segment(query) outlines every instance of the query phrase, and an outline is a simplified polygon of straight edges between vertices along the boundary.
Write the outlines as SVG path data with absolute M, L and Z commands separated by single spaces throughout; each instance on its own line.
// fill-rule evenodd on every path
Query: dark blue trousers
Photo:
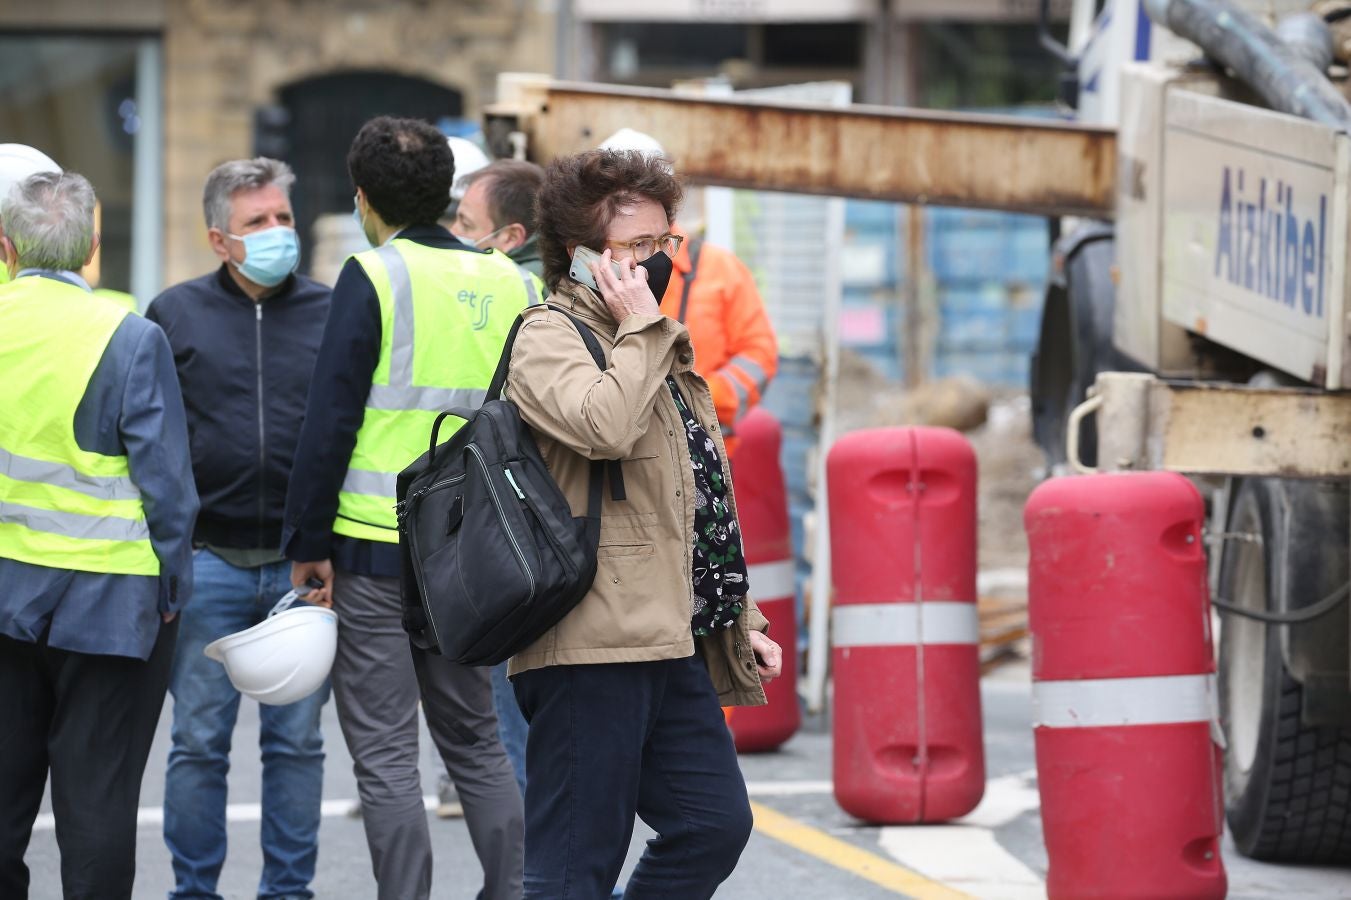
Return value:
M 525 900 L 601 900 L 609 897 L 623 864 L 632 833 L 635 813 L 658 834 L 649 843 L 626 888 L 625 900 L 709 898 L 734 869 L 753 826 L 745 782 L 703 659 L 696 655 L 684 659 L 639 663 L 552 666 L 523 673 L 512 679 L 517 697 L 528 723 L 525 858 Z

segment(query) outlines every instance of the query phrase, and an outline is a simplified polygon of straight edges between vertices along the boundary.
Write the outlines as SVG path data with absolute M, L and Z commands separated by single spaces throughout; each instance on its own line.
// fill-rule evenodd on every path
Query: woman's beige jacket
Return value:
M 618 327 L 601 299 L 587 288 L 569 281 L 549 300 L 592 328 L 610 363 L 601 373 L 571 321 L 542 305 L 527 310 L 512 352 L 505 396 L 517 404 L 524 421 L 534 429 L 541 454 L 576 515 L 585 512 L 591 459 L 621 459 L 626 500 L 616 501 L 607 486 L 603 503 L 597 574 L 591 590 L 561 622 L 510 661 L 510 674 L 552 665 L 650 661 L 686 657 L 695 652 L 691 627 L 694 484 L 684 427 L 664 379 L 670 374 L 726 461 L 726 454 L 707 383 L 693 371 L 693 355 L 685 325 L 663 315 L 631 315 Z M 711 678 L 723 705 L 759 705 L 766 701 L 748 638 L 748 629 L 767 630 L 768 623 L 750 599 L 734 627 L 700 638 Z

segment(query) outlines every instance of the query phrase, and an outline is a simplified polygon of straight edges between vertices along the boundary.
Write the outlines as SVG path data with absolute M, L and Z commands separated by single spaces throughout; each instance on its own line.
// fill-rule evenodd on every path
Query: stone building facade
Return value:
M 294 104 L 325 96 L 328 109 L 349 119 L 399 109 L 415 90 L 425 95 L 422 107 L 434 112 L 437 97 L 446 97 L 444 116 L 476 118 L 483 104 L 491 101 L 497 73 L 504 70 L 553 71 L 554 5 L 548 0 L 237 0 L 225 4 L 214 0 L 48 0 L 42 3 L 0 5 L 0 33 L 36 41 L 58 39 L 67 34 L 121 35 L 159 41 L 158 68 L 162 115 L 162 285 L 200 274 L 215 264 L 204 235 L 200 193 L 206 173 L 221 161 L 253 154 L 260 112 L 282 110 L 291 123 L 290 151 L 309 141 L 308 154 L 332 154 L 329 170 L 341 164 L 354 130 L 334 130 L 325 116 L 305 118 Z M 350 103 L 342 94 L 365 77 L 387 90 L 352 90 Z M 22 138 L 0 133 L 0 142 Z M 303 133 L 294 133 L 301 122 L 308 122 Z M 323 147 L 312 146 L 323 131 Z

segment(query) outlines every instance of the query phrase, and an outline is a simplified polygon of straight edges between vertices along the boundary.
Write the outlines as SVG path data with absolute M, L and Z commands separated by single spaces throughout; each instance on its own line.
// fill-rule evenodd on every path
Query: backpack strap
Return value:
M 697 237 L 691 237 L 689 248 L 691 264 L 689 272 L 684 276 L 681 300 L 678 315 L 678 322 L 685 323 L 691 288 L 696 276 L 703 240 Z
M 612 499 L 616 501 L 626 501 L 626 494 L 620 460 L 592 461 L 587 517 L 600 517 L 601 485 L 604 475 L 608 474 Z M 523 314 L 519 314 L 513 324 L 507 337 L 495 371 L 487 391 L 485 401 L 499 399 L 508 374 L 511 352 L 516 338 L 523 321 Z M 591 329 L 562 307 L 546 303 L 548 308 L 565 316 L 576 328 L 599 370 L 604 371 L 606 367 L 604 353 Z M 435 447 L 435 427 L 431 445 Z

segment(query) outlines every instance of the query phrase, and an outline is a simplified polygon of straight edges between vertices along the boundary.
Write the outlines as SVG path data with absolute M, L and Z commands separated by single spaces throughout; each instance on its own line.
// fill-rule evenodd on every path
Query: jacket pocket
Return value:
M 603 542 L 598 545 L 597 552 L 597 559 L 640 558 L 651 557 L 655 555 L 655 545 L 651 543 L 611 543 Z

